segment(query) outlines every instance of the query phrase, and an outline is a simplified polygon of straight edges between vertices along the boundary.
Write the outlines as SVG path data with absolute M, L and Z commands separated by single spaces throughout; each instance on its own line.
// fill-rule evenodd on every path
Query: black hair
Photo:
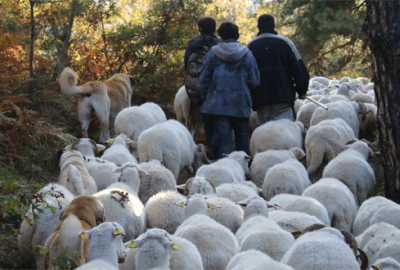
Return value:
M 262 14 L 258 19 L 258 25 L 257 25 L 259 29 L 274 29 L 275 25 L 275 21 L 274 17 L 270 14 Z
M 223 22 L 218 29 L 218 34 L 223 40 L 232 39 L 238 40 L 239 36 L 239 29 L 237 25 L 231 22 Z
M 215 33 L 216 29 L 216 22 L 214 18 L 209 16 L 203 16 L 205 17 L 201 17 L 198 22 L 199 31 L 205 33 L 211 34 Z

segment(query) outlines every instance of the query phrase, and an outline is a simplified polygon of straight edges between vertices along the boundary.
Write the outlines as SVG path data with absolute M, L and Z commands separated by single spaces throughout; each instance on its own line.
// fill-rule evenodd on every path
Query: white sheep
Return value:
M 119 174 L 112 172 L 120 167 L 115 164 L 116 163 L 99 158 L 87 156 L 84 156 L 84 163 L 89 173 L 95 181 L 97 186 L 97 191 L 100 191 L 106 188 L 110 185 L 114 183 L 118 182 Z
M 306 233 L 298 238 L 294 244 L 282 258 L 281 262 L 290 266 L 294 269 L 304 270 L 305 269 L 322 269 L 326 270 L 349 269 L 360 269 L 359 265 L 352 249 L 346 244 L 344 236 L 340 232 L 328 227 L 320 230 Z
M 356 237 L 359 248 L 363 249 L 371 262 L 375 262 L 379 259 L 382 259 L 387 257 L 391 257 L 400 263 L 400 230 L 392 225 L 388 224 L 384 222 L 380 222 L 372 225 L 367 229 L 360 235 Z
M 121 223 L 125 225 L 123 225 L 126 229 L 126 236 L 123 238 L 126 240 L 136 237 L 145 231 L 147 227 L 146 220 L 146 215 L 144 211 L 144 207 L 138 198 L 138 197 L 121 189 L 106 189 L 98 193 L 94 194 L 95 197 L 102 201 L 106 210 L 106 220 Z
M 88 138 L 80 138 L 76 140 L 72 143 L 72 144 L 65 147 L 66 150 L 75 150 L 79 151 L 82 155 L 87 157 L 88 156 L 93 157 L 98 153 L 102 151 L 106 148 L 104 145 L 98 144 L 93 140 Z
M 120 167 L 114 170 L 113 172 L 119 174 L 118 181 L 109 185 L 106 189 L 114 188 L 118 188 L 127 191 L 132 194 L 138 195 L 138 193 L 141 181 L 149 174 L 140 168 L 137 164 L 131 162 L 127 162 Z
M 262 152 L 258 153 L 254 156 L 253 161 L 250 167 L 250 179 L 254 182 L 257 187 L 262 187 L 263 183 L 264 183 L 265 175 L 269 168 L 275 165 L 283 162 L 289 159 L 295 159 L 300 160 L 307 155 L 305 153 L 301 148 L 297 147 L 293 147 L 288 150 L 269 150 Z
M 67 250 L 71 253 L 76 251 L 80 254 L 77 260 L 78 266 L 89 261 L 89 241 L 80 239 L 76 236 L 83 230 L 88 230 L 96 226 L 105 221 L 105 211 L 101 201 L 92 196 L 82 195 L 81 196 L 75 197 L 64 209 L 60 217 L 60 222 L 51 235 L 47 239 L 44 246 L 48 251 L 46 254 L 46 260 L 52 264 L 62 252 Z
M 208 202 L 202 194 L 196 194 L 178 204 L 185 207 L 185 220 L 178 228 L 175 233 L 175 235 L 186 239 L 192 242 L 197 248 L 202 258 L 204 269 L 225 269 L 229 261 L 235 254 L 239 252 L 239 245 L 233 233 L 224 226 L 221 225 L 211 218 L 207 216 L 207 209 L 210 207 L 214 208 L 216 206 Z
M 271 211 L 268 218 L 275 222 L 283 229 L 291 233 L 299 231 L 303 231 L 306 228 L 314 224 L 318 223 L 322 223 L 317 217 L 307 214 L 303 212 L 296 212 L 281 210 Z
M 59 165 L 60 167 L 60 174 L 58 178 L 58 183 L 68 188 L 74 196 L 83 195 L 90 195 L 94 194 L 97 190 L 97 186 L 95 180 L 90 175 L 85 166 L 83 157 L 81 153 L 75 150 L 65 150 L 60 157 Z
M 392 201 L 381 196 L 374 196 L 363 202 L 358 211 L 355 218 L 352 229 L 353 235 L 357 236 L 364 232 L 367 228 L 376 223 L 385 222 L 394 226 L 400 229 L 400 205 Z
M 291 233 L 284 230 L 275 222 L 268 218 L 268 207 L 276 207 L 276 206 L 259 197 L 250 197 L 245 200 L 237 203 L 240 205 L 245 206 L 245 213 L 246 219 L 235 235 L 242 251 L 253 249 L 259 250 L 266 254 L 278 262 L 286 252 L 293 244 L 295 240 Z
M 56 183 L 49 183 L 34 195 L 43 196 L 43 203 L 40 197 L 32 200 L 32 203 L 42 211 L 35 211 L 38 218 L 36 221 L 31 210 L 27 212 L 21 224 L 18 236 L 18 247 L 20 252 L 23 257 L 30 261 L 36 261 L 36 265 L 37 269 L 44 269 L 44 255 L 40 254 L 38 246 L 44 247 L 46 240 L 53 232 L 59 223 L 59 218 L 61 213 L 74 197 L 70 191 L 63 186 Z
M 322 177 L 323 170 L 328 163 L 340 153 L 345 150 L 346 143 L 356 139 L 353 131 L 342 118 L 337 118 L 335 119 L 330 119 L 324 120 L 313 126 L 308 130 L 305 141 L 305 147 L 307 155 L 307 172 L 310 177 L 310 180 L 314 183 Z
M 197 130 L 200 129 L 203 124 L 203 121 L 201 116 L 199 107 L 197 104 L 191 103 L 187 94 L 185 86 L 181 86 L 175 96 L 174 103 L 174 110 L 176 114 L 177 120 L 185 126 L 187 127 L 193 137 L 196 138 Z
M 243 211 L 240 206 L 228 199 L 223 197 L 216 197 L 216 191 L 215 186 L 211 180 L 206 178 L 197 176 L 193 178 L 188 179 L 185 185 L 184 190 L 184 194 L 188 193 L 189 197 L 197 194 L 201 194 L 207 197 L 209 202 L 220 206 L 219 208 L 212 210 L 208 209 L 208 216 L 229 229 L 230 229 L 234 234 L 241 225 L 243 221 Z M 178 187 L 182 189 L 182 186 Z
M 293 147 L 297 147 L 302 148 L 303 142 L 303 137 L 302 137 L 305 133 L 304 125 L 300 122 L 293 122 L 287 119 L 282 119 L 275 121 L 270 121 L 262 125 L 255 129 L 251 137 L 250 141 L 250 145 L 251 155 L 254 157 L 257 153 L 265 151 L 270 149 L 277 150 L 287 150 Z
M 126 252 L 122 237 L 125 233 L 122 226 L 115 222 L 105 222 L 89 230 L 80 232 L 78 236 L 82 239 L 90 238 L 90 247 L 89 251 L 90 257 L 90 261 L 75 269 L 83 270 L 86 269 L 88 270 L 93 269 L 118 269 L 118 263 L 125 262 Z
M 329 163 L 325 168 L 323 172 L 323 178 L 336 178 L 344 181 L 354 195 L 357 207 L 364 201 L 373 194 L 376 181 L 374 171 L 367 161 L 368 157 L 374 153 L 366 142 L 361 141 L 357 141 L 350 145 L 348 149 L 342 152 L 329 162 Z
M 148 162 L 143 162 L 139 164 L 139 168 L 147 172 L 147 175 L 141 178 L 139 189 L 139 193 L 138 194 L 141 201 L 142 201 L 145 205 L 149 198 L 158 193 L 162 191 L 172 190 L 175 191 L 176 189 L 176 181 L 174 176 L 171 171 L 166 168 L 162 165 L 160 161 L 156 160 L 152 160 Z
M 337 101 L 326 104 L 327 110 L 321 108 L 317 108 L 314 113 L 312 117 L 310 122 L 310 126 L 314 126 L 323 120 L 339 118 L 343 119 L 353 130 L 355 136 L 358 138 L 359 132 L 359 122 L 357 114 L 350 102 L 342 101 Z
M 138 236 L 146 230 L 147 226 L 147 220 L 143 205 L 135 192 L 134 186 L 138 187 L 141 175 L 135 166 L 129 166 L 129 165 L 120 169 L 122 171 L 121 175 L 123 175 L 125 170 L 132 171 L 130 178 L 125 181 L 123 179 L 119 182 L 113 184 L 107 188 L 93 195 L 93 196 L 97 198 L 103 203 L 106 213 L 106 220 L 116 222 L 125 228 L 126 234 L 124 238 L 126 240 L 132 239 Z
M 345 184 L 338 180 L 333 178 L 323 178 L 309 187 L 303 192 L 302 196 L 314 198 L 326 207 L 332 227 L 345 230 L 350 231 L 357 212 L 357 208 L 354 197 L 349 188 Z
M 370 270 L 399 270 L 400 268 L 400 263 L 391 257 L 385 257 L 387 258 L 378 259 L 375 263 L 371 264 L 371 266 Z
M 201 270 L 203 269 L 202 260 L 200 254 L 197 249 L 195 245 L 189 241 L 183 238 L 171 234 L 171 240 L 175 245 L 181 248 L 171 253 L 170 252 L 170 256 L 169 263 L 170 269 L 179 270 L 189 270 L 196 269 Z M 127 251 L 127 257 L 124 263 L 119 265 L 119 270 L 136 270 L 135 264 L 136 256 L 139 250 L 134 248 L 128 248 Z M 143 233 L 139 238 L 143 237 Z
M 114 128 L 116 136 L 120 134 L 124 134 L 130 139 L 134 142 L 137 143 L 140 135 L 143 131 L 152 126 L 159 123 L 167 121 L 166 117 L 164 112 L 160 106 L 156 104 L 151 102 L 147 102 L 139 106 L 133 106 L 126 108 L 119 112 L 115 119 Z M 134 156 L 137 158 L 139 156 Z
M 153 159 L 156 159 L 163 162 L 164 166 L 170 170 L 174 175 L 176 180 L 178 177 L 180 172 L 183 168 L 187 168 L 190 173 L 194 173 L 197 169 L 200 161 L 207 162 L 204 144 L 196 146 L 196 145 L 191 135 L 185 126 L 175 120 L 169 120 L 165 122 L 157 124 L 146 130 L 139 136 L 138 146 L 139 152 L 139 158 L 140 162 L 147 162 Z
M 303 212 L 316 217 L 326 226 L 330 226 L 330 221 L 328 213 L 326 208 L 320 202 L 313 198 L 295 195 L 289 194 L 280 194 L 271 198 L 269 202 L 273 204 L 277 204 L 281 207 L 280 210 L 299 212 Z
M 167 190 L 169 191 L 162 191 L 156 194 L 149 198 L 145 205 L 145 210 L 147 218 L 148 228 L 160 228 L 166 230 L 168 233 L 173 234 L 181 223 L 184 221 L 184 208 L 176 207 L 176 203 L 180 201 L 185 199 L 186 197 L 179 193 L 175 191 Z
M 264 182 L 262 187 L 263 191 L 263 195 L 266 200 L 269 200 L 273 197 L 278 194 L 284 193 L 288 193 L 296 195 L 301 195 L 306 188 L 312 184 L 308 176 L 307 172 L 305 168 L 300 162 L 295 159 L 289 159 L 281 163 L 275 165 L 268 170 L 265 175 Z
M 248 250 L 239 253 L 234 256 L 230 261 L 226 269 L 229 270 L 258 269 L 270 269 L 289 270 L 293 270 L 293 268 L 289 266 L 283 264 L 274 260 L 267 255 L 257 250 Z
M 170 269 L 169 265 L 170 257 L 169 251 L 176 251 L 181 248 L 173 242 L 169 233 L 161 229 L 156 228 L 154 229 L 149 229 L 142 235 L 136 239 L 124 244 L 128 247 L 133 244 L 133 248 L 137 248 L 138 251 L 135 257 L 135 270 L 160 269 Z
M 247 181 L 242 183 L 236 184 L 223 184 L 217 187 L 216 186 L 216 191 L 215 196 L 220 197 L 226 198 L 230 200 L 235 203 L 236 203 L 245 199 L 248 197 L 253 196 L 258 196 L 258 193 L 262 191 L 261 189 L 257 187 L 254 183 L 250 181 Z
M 321 76 L 317 76 L 310 78 L 310 83 L 317 82 L 318 82 L 323 85 L 327 87 L 328 86 L 330 85 L 330 81 L 327 77 Z
M 131 154 L 128 148 L 129 146 L 132 142 L 125 134 L 120 134 L 113 139 L 109 139 L 106 143 L 111 144 L 111 147 L 104 151 L 103 155 L 100 157 L 103 159 L 114 163 L 119 166 L 127 162 L 132 162 L 138 164 L 138 162 L 136 158 Z
M 227 183 L 241 183 L 245 181 L 246 177 L 249 173 L 249 169 L 248 164 L 251 157 L 247 155 L 244 151 L 235 151 L 213 163 L 206 165 L 201 166 L 196 172 L 196 176 L 204 177 L 212 180 L 216 187 L 217 186 Z

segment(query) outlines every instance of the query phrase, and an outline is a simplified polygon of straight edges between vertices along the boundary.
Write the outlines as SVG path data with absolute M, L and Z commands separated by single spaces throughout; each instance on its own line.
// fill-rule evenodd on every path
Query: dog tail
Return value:
M 95 90 L 91 87 L 80 86 L 76 86 L 78 81 L 78 75 L 71 68 L 67 67 L 65 67 L 63 71 L 61 73 L 59 78 L 59 82 L 60 88 L 63 93 L 68 95 L 79 94 L 93 94 L 91 93 Z

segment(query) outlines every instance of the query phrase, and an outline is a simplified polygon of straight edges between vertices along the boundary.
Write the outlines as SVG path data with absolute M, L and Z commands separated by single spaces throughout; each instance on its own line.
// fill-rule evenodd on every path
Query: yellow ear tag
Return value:
M 111 145 L 113 144 L 113 140 L 111 139 L 110 139 L 105 142 Z
M 127 247 L 132 248 L 136 248 L 136 244 L 134 240 L 132 240 L 127 246 Z
M 260 193 L 261 191 L 262 190 L 258 188 L 256 189 L 257 193 Z
M 184 208 L 185 207 L 185 203 L 183 202 L 182 202 L 178 204 L 180 207 Z
M 300 157 L 300 159 L 303 159 L 304 157 L 305 156 L 301 154 Z
M 114 233 L 114 236 L 121 235 L 122 233 L 122 232 L 117 226 L 116 229 Z
M 81 235 L 79 236 L 83 241 L 85 239 L 89 239 L 89 235 L 84 231 L 82 231 Z
M 211 210 L 215 210 L 217 207 L 213 204 L 211 204 L 210 207 Z
M 131 143 L 130 139 L 129 141 L 128 139 L 126 142 L 127 145 L 130 145 Z
M 176 250 L 180 250 L 178 249 L 182 248 L 174 243 L 171 244 L 171 246 Z
M 67 150 L 73 150 L 72 147 L 72 145 L 69 145 L 67 148 Z
M 100 152 L 104 149 L 103 148 L 99 146 L 97 146 L 97 151 Z

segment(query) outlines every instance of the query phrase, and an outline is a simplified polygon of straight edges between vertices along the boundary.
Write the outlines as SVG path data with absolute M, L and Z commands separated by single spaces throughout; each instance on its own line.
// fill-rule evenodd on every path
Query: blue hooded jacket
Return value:
M 213 47 L 207 54 L 205 59 L 200 77 L 201 95 L 203 102 L 200 109 L 202 113 L 238 117 L 250 117 L 252 104 L 250 90 L 256 87 L 260 82 L 260 77 L 255 58 L 250 50 L 242 45 L 236 39 L 229 39 Z

